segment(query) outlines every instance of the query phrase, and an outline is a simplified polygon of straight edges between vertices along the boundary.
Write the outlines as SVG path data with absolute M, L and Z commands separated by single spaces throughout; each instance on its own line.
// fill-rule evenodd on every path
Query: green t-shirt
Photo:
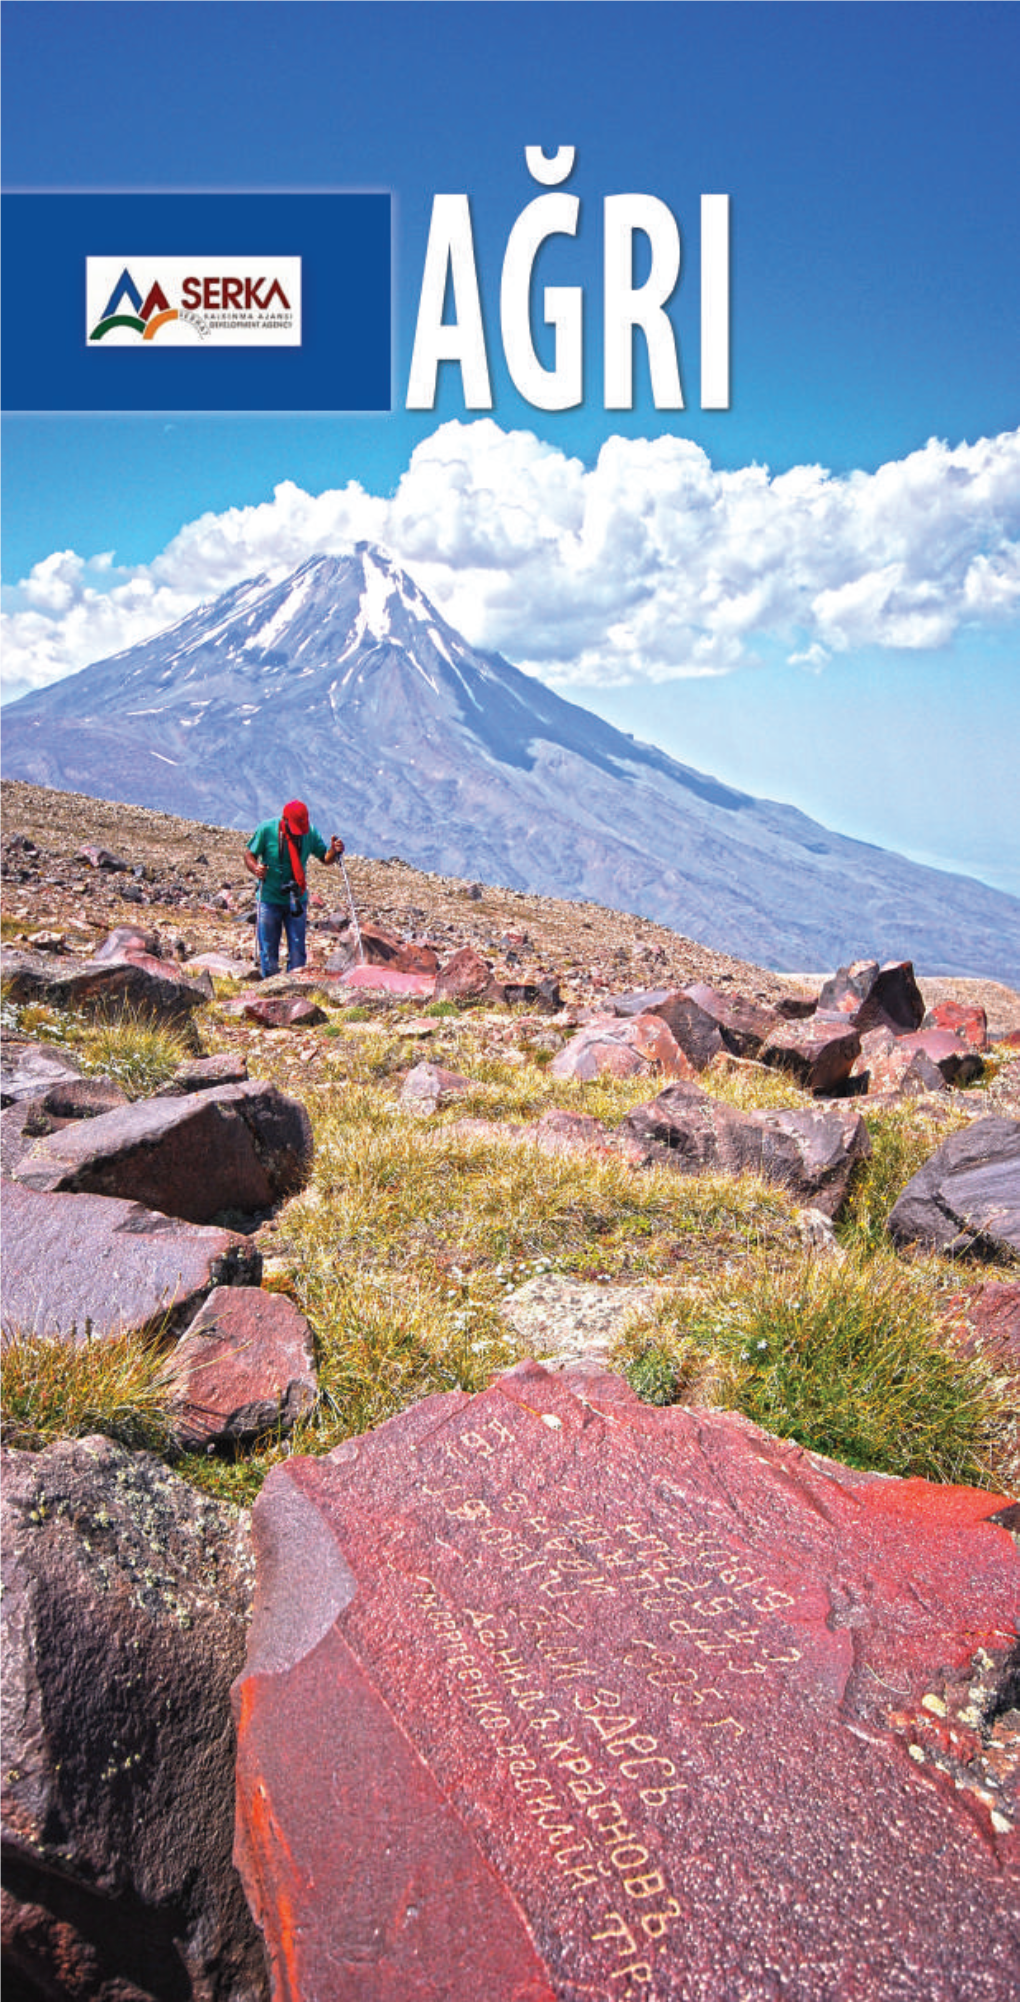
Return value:
M 248 850 L 267 865 L 267 874 L 262 882 L 261 893 L 264 901 L 283 907 L 288 905 L 288 886 L 292 876 L 288 843 L 284 843 L 282 858 L 280 852 L 280 819 L 266 820 L 258 826 L 247 844 Z M 310 855 L 322 861 L 327 853 L 327 847 L 317 829 L 311 825 L 309 831 L 299 839 L 298 845 L 302 866 L 306 867 Z

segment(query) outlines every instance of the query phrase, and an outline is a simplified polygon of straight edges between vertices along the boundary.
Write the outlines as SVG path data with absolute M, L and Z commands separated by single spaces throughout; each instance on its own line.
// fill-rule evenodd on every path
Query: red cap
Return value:
M 310 823 L 307 805 L 303 801 L 296 800 L 290 802 L 284 807 L 282 817 L 292 834 L 299 836 L 308 832 Z

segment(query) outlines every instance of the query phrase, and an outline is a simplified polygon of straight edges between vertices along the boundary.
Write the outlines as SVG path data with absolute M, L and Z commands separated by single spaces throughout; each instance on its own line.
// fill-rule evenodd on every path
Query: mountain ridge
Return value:
M 247 579 L 153 638 L 9 705 L 4 714 L 3 775 L 248 829 L 295 793 L 364 855 L 399 852 L 416 866 L 630 910 L 764 966 L 822 965 L 901 954 L 905 936 L 919 965 L 932 973 L 988 975 L 1020 984 L 1020 901 L 967 877 L 953 876 L 830 831 L 792 806 L 759 800 L 632 738 L 492 654 L 470 647 L 392 558 L 361 542 L 348 557 L 310 557 L 288 577 Z

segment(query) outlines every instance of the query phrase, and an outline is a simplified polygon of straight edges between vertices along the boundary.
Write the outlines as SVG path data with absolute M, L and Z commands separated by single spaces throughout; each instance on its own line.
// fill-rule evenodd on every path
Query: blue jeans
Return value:
M 261 900 L 259 905 L 258 928 L 258 943 L 262 977 L 269 977 L 279 972 L 279 952 L 282 931 L 286 930 L 288 961 L 288 971 L 292 972 L 306 964 L 306 911 L 292 913 L 290 909 Z

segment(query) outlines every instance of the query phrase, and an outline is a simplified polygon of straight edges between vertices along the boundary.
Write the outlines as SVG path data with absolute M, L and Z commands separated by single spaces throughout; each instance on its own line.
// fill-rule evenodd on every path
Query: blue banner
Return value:
M 261 412 L 388 411 L 391 407 L 391 211 L 387 193 L 241 194 L 17 194 L 3 196 L 3 405 L 8 411 L 232 411 Z

